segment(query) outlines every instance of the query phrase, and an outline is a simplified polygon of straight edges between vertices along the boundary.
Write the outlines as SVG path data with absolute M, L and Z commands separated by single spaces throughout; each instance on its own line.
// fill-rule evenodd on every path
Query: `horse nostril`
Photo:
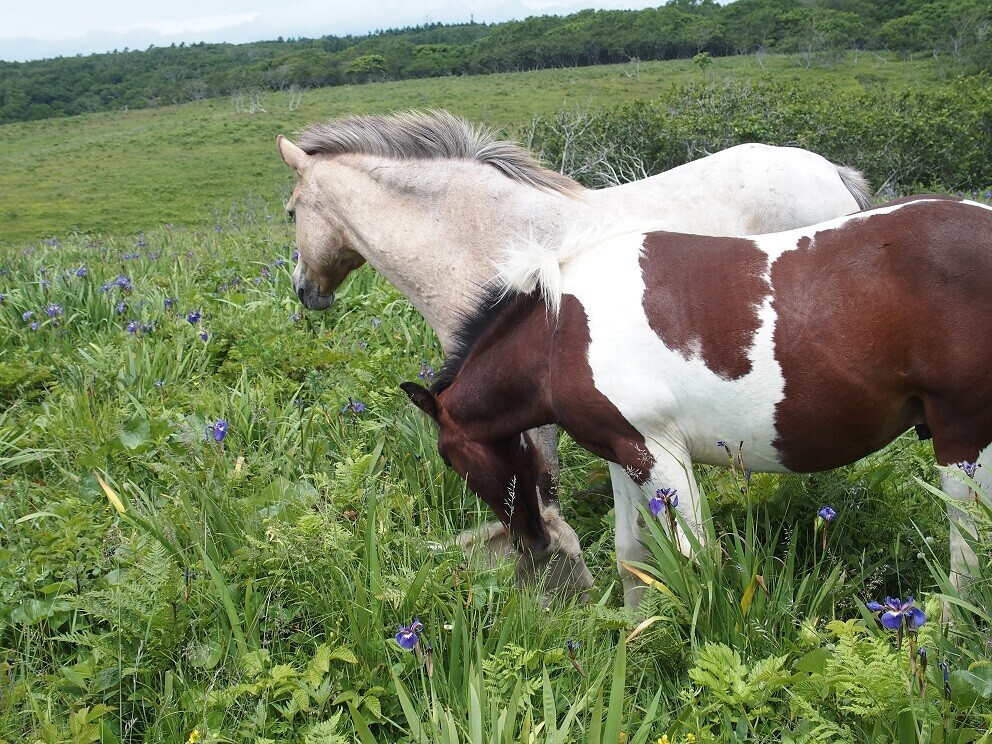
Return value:
M 302 287 L 301 287 L 297 289 L 296 293 L 301 303 L 304 303 L 304 291 Z

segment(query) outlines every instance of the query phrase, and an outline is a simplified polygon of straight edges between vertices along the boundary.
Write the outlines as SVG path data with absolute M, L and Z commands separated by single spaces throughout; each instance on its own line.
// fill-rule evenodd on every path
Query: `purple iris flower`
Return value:
M 202 314 L 200 310 L 190 312 L 187 316 L 187 320 L 190 324 L 195 325 L 201 320 Z
M 649 508 L 652 514 L 657 517 L 664 511 L 678 506 L 678 500 L 677 489 L 667 488 L 661 488 L 656 491 L 656 495 L 649 501 Z
M 34 315 L 33 311 L 28 310 L 23 313 L 22 314 L 22 321 L 26 322 L 31 319 Z
M 963 461 L 955 464 L 955 466 L 962 470 L 968 477 L 973 479 L 976 473 L 978 466 L 978 462 L 971 462 Z
M 925 612 L 916 606 L 914 598 L 909 596 L 904 603 L 898 598 L 887 597 L 883 605 L 873 601 L 865 604 L 869 610 L 876 613 L 882 613 L 880 620 L 883 626 L 892 630 L 897 630 L 904 625 L 914 630 L 922 626 L 926 620 Z
M 822 519 L 825 523 L 830 524 L 836 518 L 837 514 L 835 510 L 829 506 L 825 506 L 820 509 L 818 513 L 818 517 Z
M 350 412 L 357 414 L 361 414 L 366 410 L 366 406 L 362 401 L 349 399 L 348 403 L 343 407 L 341 412 L 342 414 Z
M 208 435 L 213 437 L 216 442 L 222 442 L 226 436 L 228 429 L 228 421 L 220 419 L 214 423 L 207 426 L 207 431 Z
M 207 330 L 203 329 L 200 333 L 199 336 L 202 341 L 206 342 L 209 338 L 209 334 Z
M 395 635 L 395 639 L 402 649 L 409 651 L 413 651 L 419 642 L 419 635 L 423 629 L 423 624 L 415 617 L 409 626 L 400 625 L 398 631 Z
M 46 309 L 46 313 L 49 317 L 54 318 L 63 315 L 63 308 L 59 305 L 54 303 L 49 305 Z
M 164 299 L 164 306 L 166 310 L 170 309 L 178 302 L 177 298 L 169 297 Z
M 131 334 L 136 334 L 140 327 L 139 323 L 135 320 L 132 320 L 127 323 L 126 328 L 127 332 Z

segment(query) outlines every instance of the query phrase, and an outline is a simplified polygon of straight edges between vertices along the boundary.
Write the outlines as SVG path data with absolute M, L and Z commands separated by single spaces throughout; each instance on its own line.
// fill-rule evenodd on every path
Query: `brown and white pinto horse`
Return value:
M 914 425 L 931 435 L 939 464 L 979 463 L 976 479 L 989 491 L 992 463 L 992 207 L 942 197 L 918 197 L 802 229 L 748 238 L 711 237 L 665 232 L 623 234 L 596 241 L 574 241 L 542 261 L 531 248 L 514 257 L 504 275 L 509 292 L 488 315 L 478 317 L 431 390 L 404 382 L 407 395 L 439 424 L 439 450 L 532 556 L 535 569 L 564 572 L 539 515 L 540 455 L 523 432 L 554 421 L 586 449 L 625 468 L 639 492 L 617 501 L 617 557 L 626 562 L 643 559 L 636 501 L 646 504 L 659 488 L 676 488 L 683 520 L 701 537 L 698 492 L 690 464 L 727 465 L 727 455 L 717 441 L 742 442 L 748 466 L 760 472 L 812 472 L 849 464 L 878 449 Z M 957 529 L 971 529 L 969 518 L 952 507 L 952 571 L 962 576 L 974 558 Z M 953 498 L 968 498 L 968 487 L 946 473 L 942 485 Z M 625 575 L 626 603 L 636 606 L 641 592 L 635 579 Z M 683 551 L 690 541 L 678 534 Z

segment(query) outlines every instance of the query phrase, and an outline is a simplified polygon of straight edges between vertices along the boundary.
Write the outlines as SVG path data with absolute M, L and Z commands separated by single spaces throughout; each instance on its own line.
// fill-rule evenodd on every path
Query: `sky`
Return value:
M 618 9 L 638 9 L 663 5 L 663 0 L 421 0 L 412 3 L 395 0 L 172 0 L 168 3 L 127 0 L 0 0 L 0 60 L 15 61 L 104 52 L 202 41 L 238 43 L 285 38 L 361 35 L 378 30 L 420 25 L 425 23 L 498 22 L 538 15 L 572 13 L 585 8 Z

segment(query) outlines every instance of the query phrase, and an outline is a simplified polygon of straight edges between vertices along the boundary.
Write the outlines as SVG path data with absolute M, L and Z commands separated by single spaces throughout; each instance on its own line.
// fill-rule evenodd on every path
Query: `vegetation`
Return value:
M 904 0 L 882 3 L 871 0 L 740 0 L 723 6 L 712 0 L 671 0 L 663 6 L 637 11 L 584 11 L 566 16 L 539 16 L 501 24 L 436 24 L 356 36 L 271 41 L 240 45 L 206 44 L 109 53 L 17 63 L 0 61 L 0 123 L 168 105 L 221 96 L 250 97 L 262 91 L 311 88 L 377 81 L 687 58 L 702 54 L 720 56 L 772 52 L 798 53 L 809 64 L 853 48 L 939 55 L 961 70 L 988 70 L 992 54 L 992 0 Z
M 338 87 L 306 92 L 301 101 L 287 91 L 262 96 L 263 109 L 250 113 L 226 98 L 156 109 L 7 125 L 0 129 L 0 244 L 82 233 L 138 233 L 162 224 L 210 228 L 226 219 L 233 203 L 278 214 L 293 178 L 274 150 L 277 133 L 291 134 L 311 122 L 346 113 L 436 107 L 503 128 L 511 136 L 544 152 L 547 161 L 591 185 L 603 185 L 611 168 L 620 168 L 612 182 L 654 173 L 731 144 L 757 140 L 811 148 L 838 162 L 866 169 L 874 187 L 932 188 L 935 182 L 957 189 L 974 190 L 988 188 L 992 121 L 987 78 L 947 78 L 945 69 L 934 59 L 902 61 L 890 55 L 849 54 L 831 66 L 807 68 L 798 56 L 716 58 L 704 69 L 687 60 Z
M 985 642 L 992 603 L 992 574 L 982 573 L 968 603 L 955 604 L 956 625 L 940 626 L 942 592 L 954 597 L 944 574 L 947 535 L 940 500 L 922 486 L 936 478 L 928 446 L 909 439 L 852 468 L 807 478 L 753 477 L 745 490 L 730 470 L 699 471 L 715 519 L 708 524 L 713 548 L 691 563 L 674 552 L 650 514 L 652 559 L 640 569 L 650 583 L 643 622 L 620 609 L 604 465 L 563 441 L 565 516 L 578 528 L 598 582 L 592 605 L 540 607 L 514 584 L 510 567 L 467 566 L 452 537 L 488 515 L 436 454 L 434 430 L 395 387 L 400 380 L 429 377 L 440 353 L 428 329 L 396 292 L 369 271 L 358 272 L 326 314 L 301 311 L 290 290 L 291 233 L 284 221 L 262 213 L 225 221 L 204 233 L 165 227 L 139 237 L 96 240 L 78 236 L 0 252 L 0 714 L 0 741 L 82 742 L 195 741 L 621 741 L 747 740 L 842 741 L 972 741 L 990 726 L 992 665 Z M 862 603 L 912 594 L 929 619 L 900 649 Z M 415 617 L 423 624 L 411 653 L 393 637 Z M 839 515 L 827 525 L 815 515 L 825 503 Z M 948 701 L 940 665 L 948 663 Z
M 930 446 L 909 435 L 853 467 L 807 477 L 759 475 L 744 481 L 732 470 L 699 468 L 710 546 L 692 563 L 671 548 L 658 521 L 645 511 L 651 559 L 636 568 L 648 585 L 641 617 L 624 611 L 615 569 L 606 467 L 562 437 L 564 515 L 579 533 L 597 583 L 591 604 L 539 606 L 534 595 L 515 586 L 511 567 L 466 560 L 452 539 L 489 516 L 436 454 L 436 433 L 396 387 L 401 380 L 429 378 L 441 359 L 434 337 L 406 301 L 368 268 L 355 273 L 323 314 L 302 310 L 292 293 L 293 234 L 280 209 L 291 179 L 274 153 L 274 135 L 328 115 L 433 104 L 506 128 L 588 183 L 598 185 L 676 164 L 705 151 L 753 139 L 812 147 L 868 170 L 885 197 L 911 187 L 962 189 L 990 203 L 988 79 L 948 77 L 939 62 L 851 54 L 838 64 L 808 68 L 800 55 L 727 58 L 357 86 L 264 97 L 254 114 L 227 101 L 7 125 L 1 138 L 0 351 L 0 744 L 8 742 L 706 742 L 989 742 L 992 725 L 992 542 L 992 512 L 979 506 L 981 568 L 966 596 L 959 596 L 947 578 L 947 527 Z

